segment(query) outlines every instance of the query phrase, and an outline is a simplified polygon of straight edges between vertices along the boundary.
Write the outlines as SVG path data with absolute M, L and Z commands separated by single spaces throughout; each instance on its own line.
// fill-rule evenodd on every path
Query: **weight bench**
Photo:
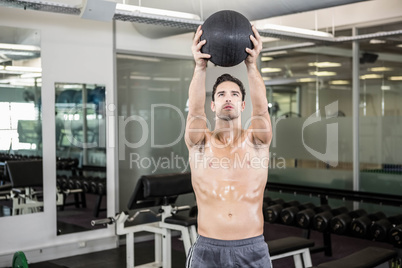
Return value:
M 133 210 L 139 210 L 130 218 L 127 212 L 122 212 L 114 218 L 95 220 L 91 222 L 92 225 L 101 224 L 116 224 L 116 235 L 126 235 L 126 268 L 134 268 L 134 234 L 142 231 L 154 233 L 155 237 L 155 261 L 141 266 L 142 267 L 156 267 L 171 268 L 171 230 L 180 231 L 182 238 L 186 254 L 187 255 L 190 248 L 197 238 L 196 225 L 197 221 L 196 217 L 189 217 L 177 215 L 177 212 L 184 210 L 189 210 L 191 206 L 178 207 L 174 205 L 179 195 L 193 192 L 190 173 L 172 174 L 162 175 L 142 176 L 137 183 L 133 193 L 128 204 L 128 209 Z M 162 219 L 157 222 L 126 226 L 125 222 L 132 222 L 140 213 L 153 213 Z M 150 209 L 148 208 L 160 206 L 158 215 Z
M 16 215 L 17 213 L 24 214 L 28 209 L 34 212 L 38 212 L 39 208 L 43 207 L 43 202 L 38 199 L 42 196 L 42 192 L 35 191 L 34 187 L 43 187 L 43 173 L 42 160 L 18 160 L 16 161 L 6 161 L 7 173 L 10 179 L 12 187 L 12 196 L 13 204 L 12 215 Z
M 268 246 L 270 255 L 272 261 L 278 259 L 286 257 L 293 256 L 295 267 L 296 268 L 311 267 L 312 265 L 311 257 L 309 248 L 315 245 L 314 241 L 305 238 L 299 237 L 285 237 L 287 238 L 275 239 L 277 240 L 268 241 Z
M 317 268 L 337 268 L 341 267 L 348 268 L 373 268 L 377 266 L 387 262 L 397 256 L 397 252 L 394 250 L 376 247 L 368 247 L 363 249 L 345 257 L 340 259 L 323 263 L 317 266 Z

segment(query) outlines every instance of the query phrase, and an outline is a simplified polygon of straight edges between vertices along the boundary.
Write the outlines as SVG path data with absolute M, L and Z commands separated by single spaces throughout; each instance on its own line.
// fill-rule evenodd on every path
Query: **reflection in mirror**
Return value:
M 89 224 L 94 218 L 106 216 L 106 153 L 105 138 L 106 134 L 105 117 L 105 87 L 101 85 L 87 84 L 55 83 L 55 110 L 57 173 L 57 235 L 90 230 L 95 229 Z
M 41 63 L 40 34 L 38 30 L 0 26 L 0 217 L 19 215 L 43 211 L 42 145 L 41 102 Z

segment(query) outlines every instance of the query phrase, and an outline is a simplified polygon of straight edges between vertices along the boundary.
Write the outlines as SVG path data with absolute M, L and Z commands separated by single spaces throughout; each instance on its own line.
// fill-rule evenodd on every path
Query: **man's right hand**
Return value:
M 192 53 L 195 61 L 196 67 L 196 68 L 205 69 L 207 65 L 207 61 L 211 56 L 211 55 L 204 53 L 200 52 L 202 47 L 206 42 L 206 40 L 200 41 L 200 38 L 202 34 L 201 24 L 197 29 L 196 33 L 193 40 L 192 49 Z

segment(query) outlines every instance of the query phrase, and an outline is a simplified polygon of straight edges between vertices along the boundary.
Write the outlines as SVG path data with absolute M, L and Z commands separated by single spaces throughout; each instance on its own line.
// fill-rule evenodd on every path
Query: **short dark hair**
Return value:
M 236 78 L 231 75 L 226 73 L 217 78 L 217 79 L 213 87 L 212 96 L 212 101 L 216 100 L 215 99 L 214 95 L 215 95 L 217 87 L 222 83 L 228 81 L 236 83 L 239 87 L 242 94 L 242 101 L 244 101 L 246 92 L 245 91 L 243 84 L 240 80 Z

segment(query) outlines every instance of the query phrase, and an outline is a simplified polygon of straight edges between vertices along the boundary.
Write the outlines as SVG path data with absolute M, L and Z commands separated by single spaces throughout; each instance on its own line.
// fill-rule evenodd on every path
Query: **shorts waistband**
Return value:
M 239 240 L 222 240 L 211 238 L 206 237 L 199 235 L 197 243 L 198 242 L 201 244 L 207 244 L 216 246 L 229 247 L 233 247 L 251 245 L 256 243 L 265 242 L 265 239 L 263 235 L 258 236 Z

